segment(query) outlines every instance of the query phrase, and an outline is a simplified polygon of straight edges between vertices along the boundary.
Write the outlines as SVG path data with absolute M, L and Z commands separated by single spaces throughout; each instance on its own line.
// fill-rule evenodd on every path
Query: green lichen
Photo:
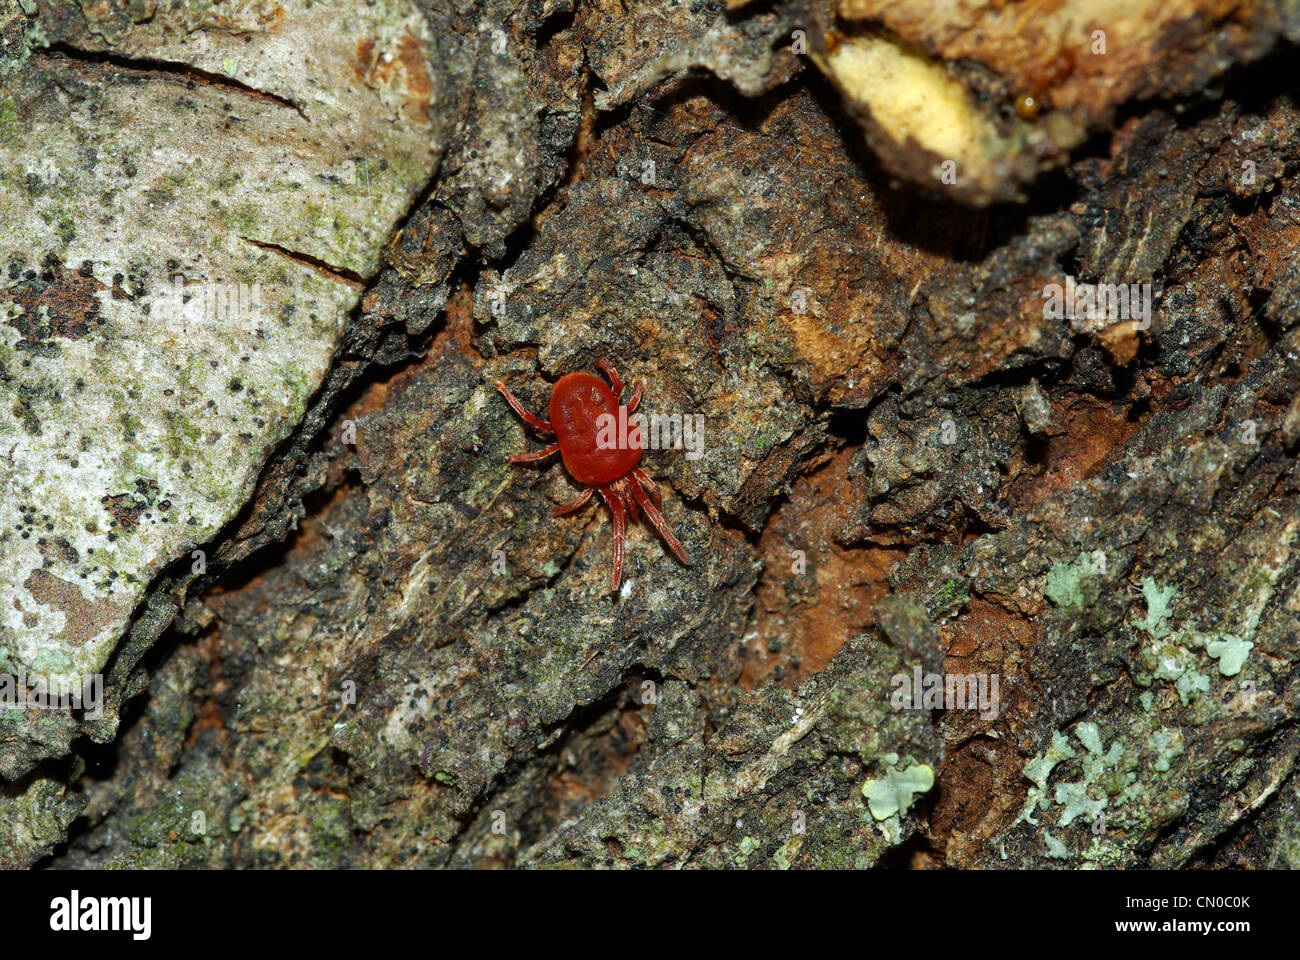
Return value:
M 1189 670 L 1180 676 L 1175 683 L 1175 687 L 1184 706 L 1189 705 L 1192 699 L 1198 694 L 1208 692 L 1210 685 L 1209 677 L 1194 670 Z
M 735 862 L 737 867 L 743 869 L 747 866 L 748 860 L 751 854 L 761 846 L 760 840 L 746 834 L 740 841 L 735 857 Z
M 1182 703 L 1186 707 L 1197 693 L 1209 691 L 1209 678 L 1196 670 L 1197 658 L 1193 652 L 1179 645 L 1172 643 L 1164 643 L 1156 647 L 1153 652 L 1155 662 L 1152 675 L 1154 679 L 1160 679 L 1174 683 Z
M 1090 784 L 1084 782 L 1062 783 L 1055 788 L 1055 803 L 1064 806 L 1058 821 L 1059 826 L 1064 827 L 1068 826 L 1076 819 L 1081 816 L 1090 821 L 1095 820 L 1107 806 L 1108 801 L 1106 797 L 1092 797 L 1089 792 Z
M 1034 782 L 1018 820 L 1034 824 L 1039 823 L 1032 815 L 1036 805 L 1045 812 L 1054 804 L 1062 808 L 1057 821 L 1058 826 L 1066 827 L 1079 818 L 1095 823 L 1112 804 L 1128 803 L 1140 793 L 1136 773 L 1138 759 L 1134 751 L 1125 751 L 1118 736 L 1105 750 L 1100 728 L 1095 722 L 1087 721 L 1077 724 L 1073 733 L 1085 750 L 1080 755 L 1069 744 L 1066 736 L 1057 731 L 1048 750 L 1034 758 L 1024 768 L 1025 775 Z M 1057 763 L 1075 759 L 1079 761 L 1080 778 L 1058 784 L 1049 796 L 1047 781 Z
M 1170 612 L 1170 602 L 1177 591 L 1175 587 L 1161 588 L 1151 576 L 1142 581 L 1142 591 L 1147 601 L 1147 614 L 1144 620 L 1139 622 L 1138 626 L 1147 632 L 1153 640 L 1159 641 L 1170 633 L 1166 621 Z
M 1254 644 L 1250 641 L 1241 639 L 1230 635 L 1225 635 L 1216 639 L 1207 641 L 1204 648 L 1210 657 L 1219 661 L 1219 671 L 1221 676 L 1228 677 L 1236 676 L 1241 670 Z
M 1024 775 L 1038 787 L 1044 787 L 1053 768 L 1063 760 L 1075 758 L 1076 753 L 1070 746 L 1067 738 L 1059 731 L 1054 731 L 1052 741 L 1047 750 L 1031 759 L 1023 769 Z
M 955 579 L 949 579 L 944 584 L 942 588 L 929 598 L 929 607 L 936 616 L 943 616 L 958 610 L 968 602 L 970 594 L 967 585 L 962 581 Z
M 9 97 L 0 97 L 0 141 L 11 147 L 21 146 L 21 135 L 17 107 Z
M 1064 843 L 1047 831 L 1043 830 L 1043 836 L 1047 850 L 1046 855 L 1051 858 L 1064 860 L 1069 859 L 1070 855 Z
M 929 765 L 911 762 L 911 757 L 906 760 L 912 764 L 901 770 L 893 765 L 898 763 L 897 755 L 890 754 L 882 758 L 888 765 L 882 778 L 867 781 L 861 788 L 872 815 L 878 821 L 884 821 L 896 815 L 905 815 L 917 796 L 927 792 L 934 786 L 934 771 Z
M 1098 726 L 1092 722 L 1085 721 L 1077 724 L 1074 731 L 1076 736 L 1090 753 L 1099 754 L 1103 749 Z
M 792 866 L 796 855 L 803 842 L 803 835 L 796 834 L 780 846 L 774 853 L 772 858 L 774 866 L 780 870 L 789 870 Z
M 1124 751 L 1117 738 L 1108 752 L 1103 752 L 1103 743 L 1098 726 L 1090 721 L 1077 724 L 1074 733 L 1086 750 L 1081 759 L 1082 778 L 1077 781 L 1058 784 L 1054 796 L 1055 803 L 1064 807 L 1058 820 L 1059 826 L 1065 827 L 1081 816 L 1093 822 L 1108 805 L 1112 796 L 1119 794 L 1136 779 L 1136 775 L 1122 770 Z
M 33 659 L 30 668 L 32 673 L 44 675 L 65 675 L 75 673 L 76 665 L 72 657 L 64 650 L 52 647 L 45 647 L 40 650 Z
M 1183 740 L 1181 731 L 1167 728 L 1162 728 L 1151 733 L 1148 738 L 1147 745 L 1152 750 L 1156 757 L 1152 768 L 1158 772 L 1168 772 L 1171 768 L 1171 760 L 1184 752 Z
M 1081 552 L 1073 563 L 1056 562 L 1048 572 L 1043 594 L 1058 608 L 1082 608 L 1089 604 L 1094 597 L 1093 591 L 1087 588 L 1087 582 L 1094 571 L 1092 561 L 1087 553 Z

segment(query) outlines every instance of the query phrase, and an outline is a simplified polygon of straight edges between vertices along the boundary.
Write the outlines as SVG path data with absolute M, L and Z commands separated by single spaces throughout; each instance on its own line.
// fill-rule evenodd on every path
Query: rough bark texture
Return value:
M 448 0 L 356 3 L 0 2 L 0 251 L 7 259 L 0 285 L 0 670 L 104 672 L 105 716 L 0 710 L 0 866 L 1014 867 L 1300 866 L 1300 474 L 1300 118 L 1293 67 L 1300 9 L 1288 0 L 1080 10 L 1079 3 L 774 3 Z M 681 566 L 645 524 L 630 531 L 622 591 L 607 594 L 612 530 L 605 507 L 551 517 L 580 491 L 560 466 L 512 466 L 505 457 L 538 445 L 493 387 L 502 378 L 537 412 L 555 379 L 604 357 L 645 386 L 645 412 L 703 414 L 703 456 L 654 449 L 642 460 L 693 563 Z M 189 329 L 158 306 L 177 272 L 190 282 L 262 282 L 264 316 L 238 330 Z M 1045 292 L 1066 283 L 1151 285 L 1151 322 L 1047 310 Z M 997 676 L 996 710 L 898 704 L 898 676 Z

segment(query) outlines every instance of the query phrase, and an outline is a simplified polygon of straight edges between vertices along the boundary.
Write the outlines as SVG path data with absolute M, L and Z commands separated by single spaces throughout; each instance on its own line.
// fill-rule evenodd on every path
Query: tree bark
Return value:
M 0 864 L 60 867 L 1215 867 L 1300 865 L 1296 759 L 1300 402 L 1300 143 L 1288 44 L 1300 38 L 1294 3 L 1141 5 L 1093 23 L 1078 4 L 894 3 L 430 2 L 181 4 L 45 1 L 0 7 L 0 199 L 8 269 L 0 287 L 0 465 L 7 481 L 0 546 L 0 670 L 104 675 L 103 716 L 22 710 L 0 719 Z M 609 595 L 613 522 L 599 500 L 557 519 L 550 512 L 582 492 L 558 461 L 515 466 L 506 457 L 541 446 L 494 389 L 499 379 L 540 414 L 558 377 L 604 359 L 644 386 L 643 412 L 701 421 L 703 431 L 642 458 L 691 564 L 681 565 L 647 523 L 630 525 L 621 591 Z M 237 330 L 166 310 L 174 274 L 203 295 L 224 283 L 260 284 L 260 301 Z

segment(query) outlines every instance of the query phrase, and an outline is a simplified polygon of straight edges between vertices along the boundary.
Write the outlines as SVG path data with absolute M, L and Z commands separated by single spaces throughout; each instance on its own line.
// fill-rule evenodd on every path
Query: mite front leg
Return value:
M 538 429 L 553 434 L 555 431 L 550 423 L 535 416 L 524 408 L 522 404 L 509 390 L 503 381 L 499 380 L 494 384 L 510 406 L 524 421 Z
M 529 463 L 539 461 L 553 454 L 559 450 L 559 444 L 557 443 L 531 453 L 509 455 L 508 460 L 513 463 Z
M 613 365 L 602 359 L 596 361 L 597 366 L 604 372 L 610 381 L 612 386 L 612 391 L 617 401 L 620 398 L 623 391 L 623 383 L 616 369 Z
M 629 413 L 635 412 L 638 405 L 639 405 L 644 387 L 644 380 L 638 379 L 635 385 L 633 394 L 627 406 Z

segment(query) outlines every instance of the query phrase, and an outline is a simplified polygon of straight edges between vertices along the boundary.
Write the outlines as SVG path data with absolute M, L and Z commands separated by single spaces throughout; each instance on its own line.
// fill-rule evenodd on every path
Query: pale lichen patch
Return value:
M 55 661 L 87 676 L 101 670 L 158 572 L 210 540 L 247 501 L 268 454 L 291 433 L 323 380 L 362 284 L 377 273 L 382 247 L 434 172 L 441 144 L 440 93 L 428 69 L 429 29 L 410 0 L 368 3 L 341 20 L 324 4 L 293 0 L 276 5 L 274 20 L 260 19 L 253 5 L 233 5 L 218 18 L 201 5 L 174 5 L 138 22 L 101 5 L 44 4 L 28 26 L 29 68 L 5 82 L 0 131 L 21 124 L 22 136 L 0 135 L 0 382 L 0 644 L 15 667 Z M 374 50 L 376 69 L 359 82 L 352 65 L 360 38 Z

